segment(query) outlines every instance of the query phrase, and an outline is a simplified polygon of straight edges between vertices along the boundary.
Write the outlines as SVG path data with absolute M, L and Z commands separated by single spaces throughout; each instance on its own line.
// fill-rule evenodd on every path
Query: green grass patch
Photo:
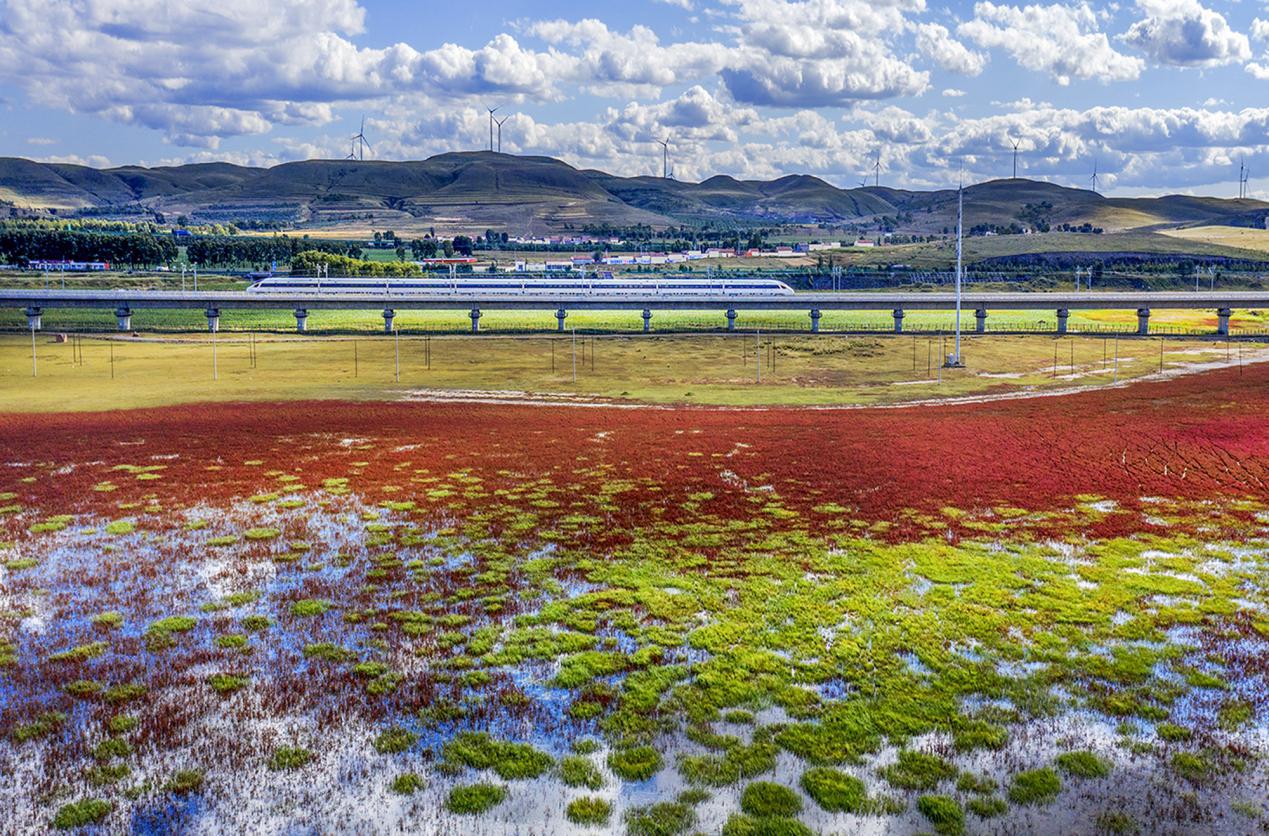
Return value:
M 571 823 L 583 826 L 599 827 L 607 825 L 612 815 L 612 804 L 604 799 L 596 797 L 583 797 L 571 800 L 565 809 L 565 816 Z
M 799 796 L 788 787 L 775 783 L 762 781 L 748 784 L 742 793 L 740 803 L 742 811 L 757 818 L 778 817 L 792 817 L 802 811 L 802 802 Z
M 867 805 L 866 787 L 861 780 L 838 770 L 826 767 L 815 767 L 804 772 L 801 778 L 801 786 L 806 792 L 822 809 L 832 812 L 863 813 Z
M 663 758 L 657 750 L 649 746 L 640 746 L 616 750 L 610 753 L 607 760 L 609 768 L 625 781 L 639 782 L 648 780 L 660 770 L 663 764 Z
M 1079 750 L 1060 754 L 1055 759 L 1055 763 L 1058 769 L 1065 774 L 1075 777 L 1084 778 L 1100 778 L 1110 774 L 1112 767 L 1110 762 L 1090 751 L 1084 750 Z
M 449 793 L 446 800 L 446 809 L 453 813 L 463 815 L 474 815 L 483 813 L 502 803 L 509 793 L 506 787 L 485 783 L 455 786 Z
M 964 812 L 961 806 L 955 799 L 945 795 L 922 795 L 917 802 L 917 809 L 931 824 L 935 832 L 947 836 L 958 836 L 964 832 Z
M 113 809 L 113 805 L 104 799 L 90 798 L 62 805 L 57 811 L 53 818 L 51 823 L 54 828 L 66 830 L 80 828 L 100 823 L 108 816 Z
M 1008 791 L 1009 798 L 1013 803 L 1023 805 L 1032 805 L 1049 804 L 1056 799 L 1061 790 L 1061 780 L 1053 769 L 1045 767 L 1020 773 L 1014 776 Z

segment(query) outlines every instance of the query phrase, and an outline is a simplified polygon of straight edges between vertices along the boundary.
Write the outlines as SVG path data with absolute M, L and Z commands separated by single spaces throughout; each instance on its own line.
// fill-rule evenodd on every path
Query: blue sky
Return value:
M 808 172 L 840 185 L 858 185 L 880 154 L 883 185 L 920 188 L 954 183 L 963 167 L 969 180 L 1009 175 L 1012 140 L 1020 143 L 1021 175 L 1084 186 L 1096 164 L 1102 192 L 1127 195 L 1172 192 L 1235 195 L 1238 164 L 1247 161 L 1252 195 L 1269 198 L 1269 4 L 1263 0 L 1122 0 L 1118 2 L 937 2 L 910 0 L 668 0 L 425 3 L 379 0 L 227 0 L 205 5 L 151 0 L 0 0 L 0 154 L 99 165 L 154 165 L 215 160 L 264 165 L 299 159 L 344 157 L 363 114 L 373 159 L 409 159 L 488 146 L 488 107 L 499 107 L 504 152 L 559 156 L 573 165 L 631 175 L 660 173 L 660 139 L 670 136 L 674 176 L 695 181 L 720 172 L 750 179 Z

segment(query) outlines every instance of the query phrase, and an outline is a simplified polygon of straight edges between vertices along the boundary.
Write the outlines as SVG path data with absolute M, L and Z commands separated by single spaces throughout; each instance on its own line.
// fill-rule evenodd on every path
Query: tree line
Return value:
M 115 233 L 61 229 L 5 227 L 0 229 L 0 261 L 24 265 L 36 260 L 101 261 L 136 267 L 150 267 L 171 262 L 177 258 L 178 248 L 170 238 L 151 234 L 131 233 Z

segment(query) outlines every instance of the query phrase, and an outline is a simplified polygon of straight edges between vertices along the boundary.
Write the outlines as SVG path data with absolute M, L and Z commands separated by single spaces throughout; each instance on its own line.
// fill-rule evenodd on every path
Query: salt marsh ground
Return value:
M 1269 513 L 1269 365 L 1249 365 L 1050 398 L 863 410 L 564 407 L 325 400 L 67 412 L 44 400 L 23 409 L 7 376 L 0 432 L 0 819 L 15 833 L 78 828 L 111 832 L 691 833 L 1256 833 L 1265 830 L 1269 733 L 1269 615 L 1265 592 Z M 1158 344 L 1145 341 L 1138 364 L 1157 363 Z M 36 383 L 88 372 L 69 363 Z

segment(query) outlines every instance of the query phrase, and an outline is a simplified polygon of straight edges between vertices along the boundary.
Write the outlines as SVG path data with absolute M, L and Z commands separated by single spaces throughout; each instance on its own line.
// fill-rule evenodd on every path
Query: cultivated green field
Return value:
M 735 335 L 529 336 L 408 336 L 312 337 L 235 333 L 176 337 L 84 337 L 58 343 L 46 333 L 36 336 L 34 370 L 29 336 L 0 336 L 0 412 L 113 409 L 206 401 L 317 399 L 400 399 L 419 394 L 509 397 L 540 395 L 562 399 L 612 399 L 649 402 L 742 405 L 793 404 L 886 404 L 913 400 L 1103 385 L 1199 363 L 1251 361 L 1265 352 L 1256 345 L 1206 340 L 1028 336 L 966 337 L 963 348 L 967 369 L 941 371 L 939 358 L 953 347 L 950 338 L 939 335 Z

